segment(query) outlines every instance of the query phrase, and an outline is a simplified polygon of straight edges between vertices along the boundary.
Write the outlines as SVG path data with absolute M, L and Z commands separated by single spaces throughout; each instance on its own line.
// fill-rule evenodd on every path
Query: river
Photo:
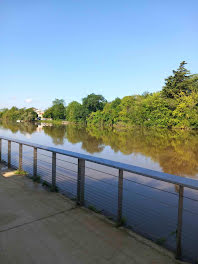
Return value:
M 106 130 L 69 125 L 62 125 L 23 123 L 0 122 L 0 135 L 13 138 L 72 151 L 96 156 L 151 169 L 190 178 L 198 179 L 198 131 L 175 130 L 159 129 L 149 129 L 133 128 L 128 131 Z M 135 231 L 175 251 L 175 233 L 177 225 L 178 186 L 164 183 L 141 176 L 124 173 L 123 214 L 127 226 L 131 228 Z M 93 206 L 108 216 L 115 218 L 117 211 L 117 177 L 116 169 L 108 170 L 100 165 L 95 165 L 87 163 L 86 173 L 85 198 L 88 206 Z M 197 244 L 198 230 L 197 226 L 198 216 L 198 192 L 185 189 L 183 227 L 183 256 L 194 260 L 198 259 Z M 60 158 L 57 162 L 58 169 L 57 180 L 57 186 L 67 194 L 76 195 L 76 162 L 71 159 L 63 160 Z M 51 167 L 46 165 L 51 162 L 51 157 L 40 152 L 38 168 L 39 175 L 45 180 L 51 179 Z M 24 148 L 26 159 L 24 162 L 24 169 L 30 170 L 31 165 L 32 155 L 28 149 Z M 5 141 L 3 147 L 6 148 Z
M 65 126 L 55 126 L 48 124 L 14 123 L 4 123 L 0 123 L 0 135 L 3 135 L 25 140 L 36 143 L 59 148 L 96 156 L 143 167 L 181 176 L 193 178 L 198 178 L 198 131 L 174 130 L 174 131 L 163 129 L 132 129 L 128 132 L 118 131 L 91 129 L 69 125 Z

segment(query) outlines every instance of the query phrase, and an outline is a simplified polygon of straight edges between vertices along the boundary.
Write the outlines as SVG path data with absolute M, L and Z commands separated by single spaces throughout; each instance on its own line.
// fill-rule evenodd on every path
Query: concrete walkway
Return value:
M 16 175 L 11 171 L 0 165 L 0 263 L 3 264 L 69 264 L 104 264 L 136 264 L 140 263 L 151 264 L 165 264 L 180 263 L 173 259 L 172 254 L 135 235 L 130 235 L 123 229 L 117 229 L 103 217 L 96 214 L 86 209 L 75 207 L 75 203 L 60 194 L 48 192 L 42 188 L 40 184 L 35 183 L 26 177 Z

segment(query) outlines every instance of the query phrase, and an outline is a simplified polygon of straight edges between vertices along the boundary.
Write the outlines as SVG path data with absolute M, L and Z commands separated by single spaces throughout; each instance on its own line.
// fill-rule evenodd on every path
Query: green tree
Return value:
M 68 121 L 73 122 L 78 122 L 84 120 L 84 111 L 83 107 L 79 102 L 75 101 L 72 102 L 67 106 L 66 111 L 66 117 Z
M 161 92 L 151 93 L 146 92 L 141 95 L 126 96 L 121 99 L 117 98 L 111 102 L 107 102 L 105 98 L 101 95 L 97 95 L 93 93 L 82 99 L 82 104 L 75 101 L 72 102 L 66 107 L 63 99 L 55 99 L 51 107 L 46 110 L 44 116 L 45 117 L 56 119 L 66 119 L 72 122 L 85 122 L 91 127 L 102 127 L 142 126 L 170 128 L 174 127 L 181 128 L 198 128 L 198 74 L 190 75 L 190 72 L 185 68 L 186 62 L 183 60 L 177 70 L 173 71 L 173 75 L 169 76 L 165 81 L 165 84 Z M 11 109 L 5 109 L 0 112 L 0 118 L 6 120 L 13 120 L 21 119 L 25 121 L 31 121 L 35 119 L 36 115 L 33 109 L 29 109 L 12 107 Z
M 57 98 L 52 102 L 53 106 L 56 105 L 65 105 L 65 103 L 64 99 L 57 99 Z
M 120 109 L 121 100 L 120 98 L 116 98 L 115 100 L 110 103 L 106 103 L 103 110 L 99 110 L 95 112 L 92 112 L 87 119 L 87 121 L 88 125 L 93 126 L 98 126 L 105 127 L 103 126 L 113 127 L 113 126 L 118 120 Z
M 34 121 L 37 117 L 37 115 L 33 108 L 27 108 L 29 109 L 22 108 L 20 109 L 16 107 L 12 107 L 11 109 L 7 109 L 2 112 L 2 119 L 11 121 L 15 121 L 19 119 L 19 120 L 28 121 Z
M 6 108 L 4 108 L 0 110 L 0 118 L 4 117 L 2 116 L 5 115 L 5 113 L 9 110 Z
M 33 121 L 36 120 L 37 116 L 37 114 L 34 110 L 33 108 L 27 108 L 29 109 L 24 109 L 26 110 L 22 113 L 24 114 L 21 114 L 21 120 L 23 120 L 27 122 Z
M 45 110 L 43 117 L 46 118 L 53 118 L 53 107 L 49 107 L 49 108 Z
M 190 71 L 185 68 L 186 63 L 187 64 L 184 60 L 182 63 L 181 61 L 179 68 L 175 71 L 174 69 L 173 71 L 173 75 L 172 75 L 165 79 L 165 85 L 162 90 L 162 95 L 166 98 L 174 98 L 178 96 L 182 92 L 186 94 L 188 94 L 191 92 L 191 88 L 188 81 L 190 77 Z
M 53 103 L 52 107 L 51 107 L 47 109 L 46 110 L 44 114 L 44 117 L 47 118 L 51 118 L 55 120 L 64 119 L 65 119 L 65 103 L 63 99 L 56 99 L 51 103 Z
M 95 112 L 99 110 L 103 110 L 104 107 L 107 101 L 102 95 L 97 95 L 93 93 L 91 94 L 86 97 L 82 99 L 82 103 L 84 110 L 86 114 L 87 117 L 90 113 Z

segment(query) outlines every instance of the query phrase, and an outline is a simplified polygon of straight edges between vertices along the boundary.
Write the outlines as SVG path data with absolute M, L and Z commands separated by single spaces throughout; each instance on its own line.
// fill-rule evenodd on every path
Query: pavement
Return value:
M 163 264 L 181 263 L 175 260 L 173 254 L 149 241 L 123 228 L 116 228 L 115 225 L 104 217 L 87 209 L 75 206 L 75 203 L 59 193 L 53 193 L 48 191 L 39 184 L 34 182 L 26 176 L 16 175 L 14 171 L 9 169 L 0 163 L 0 264 L 7 264 L 85 264 Z

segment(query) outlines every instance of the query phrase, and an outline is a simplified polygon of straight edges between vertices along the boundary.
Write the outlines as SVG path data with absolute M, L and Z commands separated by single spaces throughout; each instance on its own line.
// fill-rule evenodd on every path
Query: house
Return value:
M 43 111 L 39 109 L 34 108 L 34 110 L 37 114 L 37 119 L 39 120 L 43 120 L 44 111 Z

